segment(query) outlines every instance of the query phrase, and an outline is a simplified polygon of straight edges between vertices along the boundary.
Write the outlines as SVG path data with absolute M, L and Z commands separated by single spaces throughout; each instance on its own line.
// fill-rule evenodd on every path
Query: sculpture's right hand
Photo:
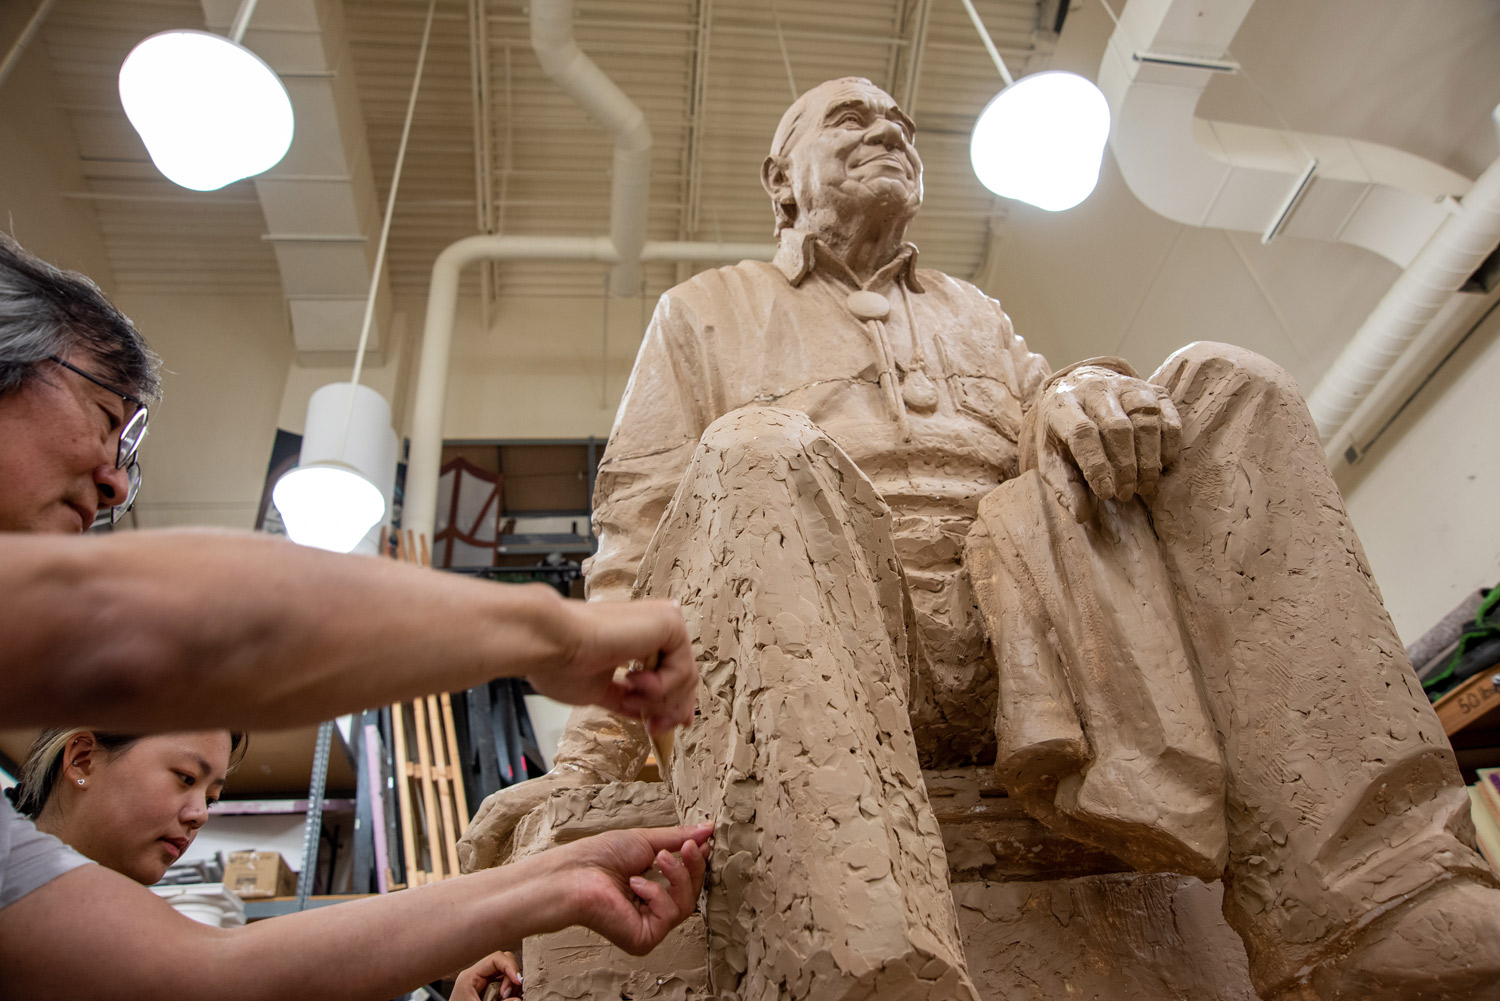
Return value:
M 484 799 L 457 846 L 461 870 L 466 873 L 507 864 L 514 850 L 514 831 L 520 820 L 549 797 L 553 791 L 601 782 L 601 778 L 577 767 L 564 766 L 546 774 L 497 791 Z

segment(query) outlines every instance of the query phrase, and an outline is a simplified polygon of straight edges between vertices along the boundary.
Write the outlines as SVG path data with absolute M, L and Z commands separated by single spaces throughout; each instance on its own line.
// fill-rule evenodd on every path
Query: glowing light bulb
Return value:
M 123 107 L 158 169 L 173 182 L 191 190 L 210 191 L 269 169 L 283 159 L 294 133 L 293 109 L 284 85 L 266 63 L 245 48 L 221 36 L 202 31 L 178 30 L 152 35 L 137 45 L 126 58 L 119 72 L 119 89 Z
M 1076 74 L 1060 71 L 1046 71 L 1022 78 L 1001 91 L 985 108 L 975 125 L 971 143 L 971 161 L 981 184 L 996 194 L 1026 202 L 1049 211 L 1062 211 L 1080 203 L 1095 189 L 1110 125 L 1108 101 L 1093 83 Z
M 273 489 L 273 500 L 293 541 L 303 545 L 343 553 L 351 552 L 384 516 L 386 507 L 382 492 L 368 480 L 348 467 L 331 464 L 314 464 L 293 469 L 279 479 Z

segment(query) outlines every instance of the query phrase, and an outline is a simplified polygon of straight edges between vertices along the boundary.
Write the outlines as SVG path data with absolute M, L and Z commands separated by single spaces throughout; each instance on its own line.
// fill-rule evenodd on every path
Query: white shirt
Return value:
M 0 908 L 4 908 L 59 876 L 90 861 L 55 837 L 38 831 L 33 823 L 16 812 L 8 799 L 0 795 Z

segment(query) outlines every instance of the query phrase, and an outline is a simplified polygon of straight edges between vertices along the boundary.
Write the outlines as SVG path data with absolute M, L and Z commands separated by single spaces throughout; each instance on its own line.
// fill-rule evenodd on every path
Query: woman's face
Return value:
M 184 854 L 207 818 L 207 807 L 218 799 L 225 783 L 232 741 L 226 730 L 146 736 L 112 754 L 95 748 L 86 761 L 67 769 L 60 781 L 74 782 L 81 766 L 86 784 L 78 788 L 70 814 L 64 818 L 64 840 L 81 853 L 107 867 L 149 886 L 160 880 L 168 867 Z

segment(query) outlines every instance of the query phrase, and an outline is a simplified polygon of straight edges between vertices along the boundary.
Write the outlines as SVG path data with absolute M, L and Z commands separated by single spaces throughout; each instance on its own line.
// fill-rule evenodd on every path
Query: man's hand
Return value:
M 1084 365 L 1066 373 L 1046 388 L 1038 405 L 1038 460 L 1043 475 L 1080 522 L 1092 516 L 1095 497 L 1126 502 L 1138 495 L 1149 496 L 1155 491 L 1162 469 L 1176 458 L 1181 440 L 1181 420 L 1167 391 L 1138 378 L 1095 365 Z M 1062 462 L 1049 461 L 1049 452 L 1061 457 Z
M 499 998 L 522 998 L 522 978 L 514 955 L 506 951 L 497 951 L 465 970 L 457 977 L 449 1001 L 482 1001 L 486 995 L 486 990 L 492 983 L 500 989 L 492 996 Z
M 527 677 L 535 689 L 542 694 L 573 705 L 596 704 L 632 719 L 644 719 L 652 734 L 691 723 L 696 703 L 698 674 L 681 609 L 673 601 L 639 600 L 624 602 L 566 602 L 565 609 L 570 618 L 570 632 L 576 641 L 568 661 L 560 668 Z M 631 662 L 656 663 L 656 670 L 632 672 L 617 678 L 616 669 Z
M 535 858 L 555 866 L 555 875 L 570 897 L 571 921 L 595 931 L 626 952 L 641 956 L 653 950 L 675 926 L 693 912 L 707 867 L 704 846 L 712 834 L 712 823 L 688 827 L 645 829 L 604 833 L 551 849 Z M 653 879 L 641 874 L 654 868 Z

